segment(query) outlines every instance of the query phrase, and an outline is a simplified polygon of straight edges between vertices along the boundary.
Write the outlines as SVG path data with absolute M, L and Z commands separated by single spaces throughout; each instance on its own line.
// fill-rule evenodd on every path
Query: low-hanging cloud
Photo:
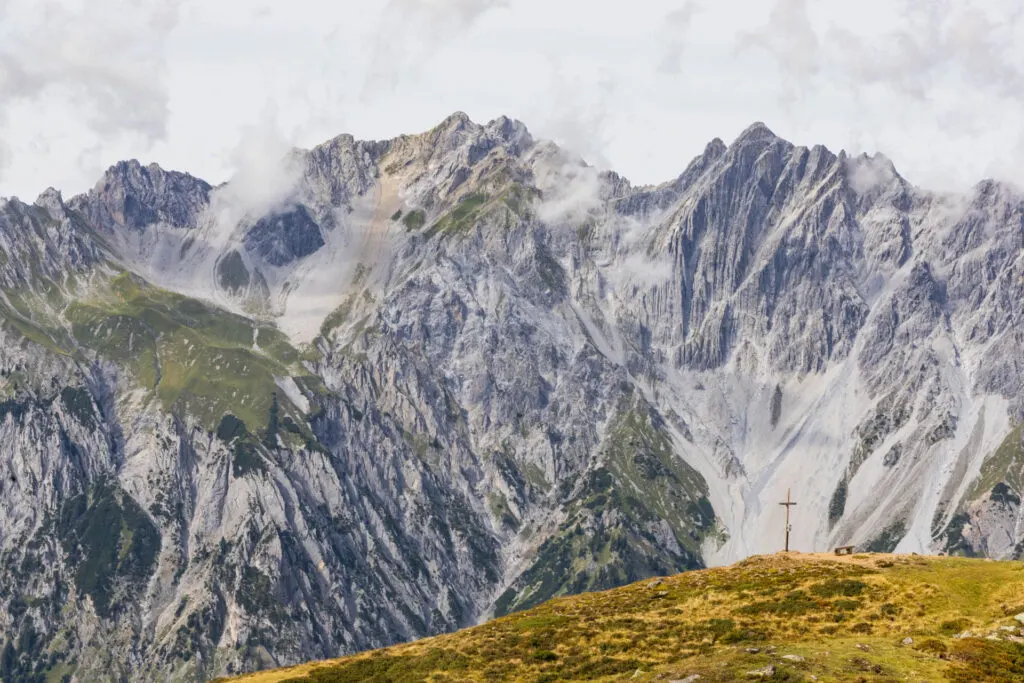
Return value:
M 606 188 L 599 169 L 611 166 L 605 155 L 610 141 L 611 125 L 609 104 L 615 92 L 616 83 L 607 72 L 600 73 L 594 89 L 568 72 L 569 65 L 549 54 L 550 96 L 542 99 L 527 118 L 537 122 L 535 132 L 554 143 L 533 163 L 534 181 L 542 196 L 535 206 L 539 218 L 550 225 L 581 225 L 604 207 Z
M 363 84 L 362 99 L 369 102 L 383 92 L 395 89 L 403 79 L 413 78 L 436 51 L 470 29 L 488 11 L 508 7 L 508 0 L 390 0 L 384 8 L 372 48 L 369 69 Z
M 534 170 L 535 184 L 542 194 L 542 198 L 537 201 L 535 209 L 539 218 L 550 225 L 570 225 L 577 226 L 585 221 L 603 206 L 601 179 L 598 170 L 577 160 L 573 160 L 563 153 L 537 164 Z
M 672 279 L 674 274 L 672 261 L 666 257 L 655 258 L 641 253 L 631 253 L 624 257 L 611 268 L 607 274 L 609 280 L 618 290 L 624 290 L 629 288 L 648 289 L 666 284 Z
M 7 124 L 13 106 L 51 106 L 54 99 L 72 104 L 78 120 L 99 138 L 107 140 L 129 135 L 150 143 L 166 137 L 169 115 L 165 78 L 165 44 L 178 19 L 180 0 L 136 0 L 130 3 L 80 3 L 70 0 L 3 0 L 0 4 L 0 131 Z M 5 168 L 4 144 L 0 142 L 0 174 Z
M 267 214 L 285 207 L 294 200 L 303 170 L 301 160 L 293 146 L 280 130 L 275 111 L 272 107 L 268 107 L 257 122 L 243 128 L 239 141 L 229 155 L 229 162 L 233 170 L 230 180 L 215 191 L 210 208 L 214 218 L 223 231 L 230 232 L 242 222 L 257 220 Z
M 602 71 L 591 88 L 563 72 L 552 57 L 553 75 L 554 73 L 552 108 L 547 117 L 546 127 L 566 149 L 583 157 L 590 163 L 606 169 L 612 165 L 606 156 L 610 145 L 613 127 L 611 108 L 619 85 L 607 70 Z
M 859 156 L 847 158 L 846 167 L 851 189 L 859 195 L 869 195 L 888 189 L 898 178 L 898 174 L 892 162 L 883 153 L 870 156 L 863 154 Z

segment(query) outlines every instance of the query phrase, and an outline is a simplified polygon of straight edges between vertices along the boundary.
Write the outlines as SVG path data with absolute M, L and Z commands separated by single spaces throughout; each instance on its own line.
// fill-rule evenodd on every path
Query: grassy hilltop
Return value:
M 1013 618 L 1024 611 L 1024 563 L 874 554 L 845 557 L 795 554 L 753 557 L 735 565 L 646 581 L 609 591 L 564 598 L 460 632 L 345 658 L 255 674 L 236 680 L 248 683 L 332 683 L 366 681 L 532 681 L 613 680 L 705 682 L 747 680 L 796 681 L 1024 681 L 1024 625 Z

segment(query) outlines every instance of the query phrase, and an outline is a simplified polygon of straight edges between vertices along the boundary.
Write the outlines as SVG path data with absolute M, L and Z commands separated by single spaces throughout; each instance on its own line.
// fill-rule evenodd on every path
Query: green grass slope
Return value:
M 158 400 L 164 409 L 179 416 L 193 419 L 210 431 L 222 431 L 224 419 L 241 420 L 243 429 L 227 426 L 245 437 L 235 445 L 244 450 L 256 439 L 275 443 L 278 436 L 288 448 L 319 448 L 302 412 L 278 388 L 278 380 L 290 377 L 317 392 L 322 387 L 301 363 L 300 353 L 275 325 L 234 314 L 201 301 L 158 288 L 131 273 L 121 272 L 108 277 L 94 277 L 85 288 L 70 281 L 59 286 L 49 282 L 35 290 L 0 292 L 0 327 L 29 344 L 40 346 L 53 353 L 86 362 L 96 356 L 122 366 L 150 399 Z M 0 397 L 6 397 L 31 378 L 9 378 L 0 389 Z
M 154 392 L 169 410 L 198 417 L 209 429 L 215 428 L 225 413 L 235 414 L 249 425 L 261 425 L 266 421 L 276 389 L 274 378 L 299 373 L 298 354 L 279 330 L 152 286 L 128 275 L 122 275 L 111 282 L 109 288 L 95 293 L 90 299 L 72 302 L 64 313 L 78 342 L 105 357 L 129 366 L 142 386 Z
M 823 555 L 780 555 L 751 558 L 730 567 L 684 573 L 670 578 L 650 580 L 613 590 L 563 598 L 464 631 L 342 659 L 253 674 L 236 680 L 247 683 L 340 683 L 400 681 L 737 681 L 914 681 L 1007 682 L 1024 680 L 1024 633 L 1014 617 L 1024 611 L 1024 563 L 949 558 L 863 554 L 845 558 Z
M 497 601 L 495 611 L 498 616 L 533 607 L 554 597 L 620 586 L 651 575 L 669 574 L 701 567 L 700 548 L 706 535 L 714 532 L 715 516 L 707 497 L 707 485 L 698 473 L 673 456 L 670 439 L 658 414 L 642 402 L 627 407 L 610 422 L 609 436 L 603 447 L 603 465 L 590 472 L 576 498 L 566 505 L 566 518 L 555 533 L 539 547 L 535 561 Z M 651 530 L 660 519 L 666 521 L 678 544 L 678 552 L 664 548 Z

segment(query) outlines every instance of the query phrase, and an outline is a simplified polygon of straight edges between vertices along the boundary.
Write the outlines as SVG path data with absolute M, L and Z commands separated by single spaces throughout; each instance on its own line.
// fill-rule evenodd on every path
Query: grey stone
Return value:
M 927 192 L 903 180 L 888 161 L 796 146 L 756 124 L 731 145 L 715 140 L 675 180 L 641 188 L 613 173 L 595 171 L 552 144 L 534 141 L 523 124 L 503 117 L 482 126 L 455 114 L 428 133 L 369 143 L 344 135 L 290 157 L 288 185 L 254 203 L 238 189 L 132 161 L 114 165 L 91 191 L 69 200 L 49 189 L 33 203 L 0 199 L 0 583 L 0 615 L 20 614 L 25 604 L 43 652 L 60 633 L 81 679 L 159 680 L 240 672 L 257 665 L 244 655 L 251 640 L 277 665 L 330 657 L 457 629 L 527 604 L 546 566 L 545 541 L 601 533 L 648 539 L 629 548 L 645 566 L 676 572 L 734 559 L 776 541 L 748 536 L 777 501 L 775 469 L 801 473 L 795 490 L 838 486 L 834 495 L 801 500 L 804 519 L 828 519 L 840 535 L 902 542 L 885 529 L 913 528 L 905 502 L 938 482 L 947 516 L 924 553 L 968 551 L 1010 558 L 1022 540 L 1020 494 L 1007 481 L 969 501 L 955 498 L 1003 428 L 1024 418 L 1022 234 L 1023 199 L 1012 187 L 986 181 L 961 196 Z M 237 377 L 272 376 L 280 407 L 277 434 L 267 435 L 271 416 L 252 415 L 244 444 L 202 414 L 211 395 L 228 396 L 232 415 L 260 401 L 241 385 L 202 387 L 212 371 L 198 371 L 183 394 L 151 387 L 165 370 L 152 348 L 190 349 L 161 329 L 171 314 L 229 331 L 230 348 L 209 351 L 215 365 L 246 359 Z M 100 508 L 138 527 L 137 559 L 107 568 L 112 584 L 84 582 L 77 571 L 105 553 L 81 545 L 75 519 L 105 527 Z M 142 317 L 133 319 L 130 281 L 171 290 Z M 822 453 L 819 436 L 836 424 L 848 424 L 848 443 Z M 266 358 L 289 343 L 259 325 L 274 324 L 290 336 L 289 362 Z M 586 568 L 550 589 L 551 595 L 594 577 Z M 0 617 L 0 641 L 21 632 L 13 617 Z M 645 487 L 620 477 L 624 452 Z M 642 513 L 615 504 L 614 492 L 628 492 Z M 412 212 L 424 220 L 417 229 L 390 218 Z M 721 490 L 752 500 L 738 512 Z M 783 451 L 765 447 L 784 432 L 792 435 Z

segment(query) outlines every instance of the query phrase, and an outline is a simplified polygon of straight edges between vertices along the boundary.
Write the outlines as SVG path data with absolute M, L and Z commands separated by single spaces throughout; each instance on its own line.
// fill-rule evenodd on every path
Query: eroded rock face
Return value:
M 249 251 L 257 255 L 271 265 L 280 266 L 312 254 L 324 246 L 325 242 L 319 227 L 305 207 L 298 205 L 289 209 L 266 216 L 257 221 L 246 234 L 244 244 Z
M 209 184 L 188 174 L 166 171 L 154 164 L 144 166 L 133 160 L 119 163 L 110 168 L 93 190 L 84 196 L 76 198 L 73 204 L 95 227 L 110 229 L 121 228 L 140 231 L 157 224 L 164 224 L 178 229 L 194 227 L 208 202 L 212 189 Z
M 66 202 L 52 190 L 29 206 L 16 200 L 0 205 L 0 537 L 0 676 L 18 680 L 51 670 L 84 680 L 190 680 L 346 653 L 454 629 L 567 592 L 602 588 L 778 549 L 783 521 L 777 503 L 789 488 L 800 505 L 791 545 L 810 551 L 851 544 L 873 549 L 1020 556 L 1023 446 L 1016 420 L 1024 419 L 1024 199 L 1005 186 L 986 181 L 965 197 L 935 195 L 907 184 L 887 160 L 795 146 L 755 124 L 729 146 L 717 139 L 673 182 L 638 189 L 614 173 L 599 173 L 505 117 L 481 126 L 458 113 L 425 134 L 372 143 L 341 136 L 287 161 L 298 171 L 275 205 L 252 213 L 227 203 L 232 189 L 131 161 L 114 166 L 92 192 Z

